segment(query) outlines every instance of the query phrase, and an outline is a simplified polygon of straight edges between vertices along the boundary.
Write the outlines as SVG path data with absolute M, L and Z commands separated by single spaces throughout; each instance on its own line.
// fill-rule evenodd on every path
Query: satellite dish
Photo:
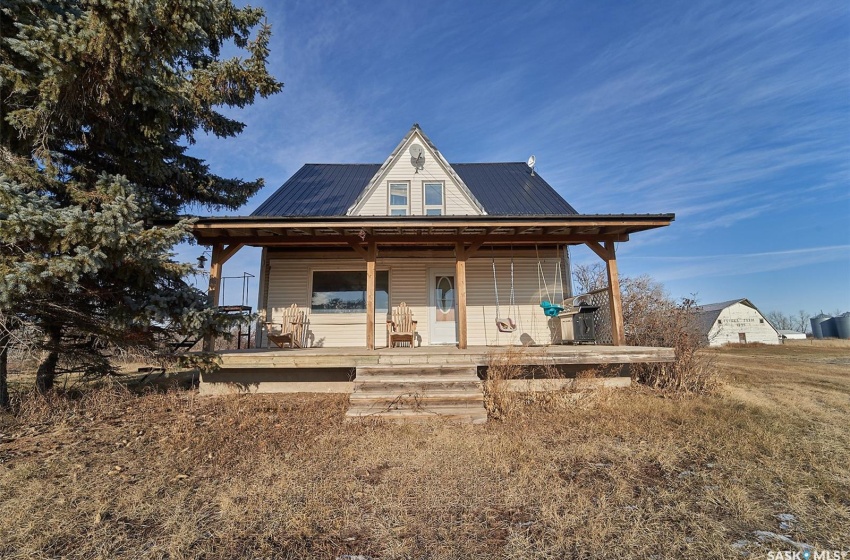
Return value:
M 536 161 L 536 159 L 534 155 L 532 155 L 528 158 L 527 162 L 527 166 L 531 169 L 531 174 L 533 177 L 534 173 L 534 168 Z
M 411 163 L 414 167 L 416 169 L 415 173 L 418 173 L 419 170 L 424 168 L 424 150 L 420 144 L 414 144 L 410 146 L 409 152 L 411 156 Z

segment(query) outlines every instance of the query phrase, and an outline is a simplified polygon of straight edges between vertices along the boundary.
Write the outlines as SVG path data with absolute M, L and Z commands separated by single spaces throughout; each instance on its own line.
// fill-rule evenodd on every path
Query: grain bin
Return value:
M 835 336 L 842 339 L 850 339 L 850 312 L 847 312 L 839 316 L 833 318 L 832 322 L 835 328 Z
M 822 327 L 824 322 L 829 321 L 830 317 L 822 313 L 810 319 L 812 330 L 813 337 L 817 339 L 823 339 L 826 335 L 823 331 Z

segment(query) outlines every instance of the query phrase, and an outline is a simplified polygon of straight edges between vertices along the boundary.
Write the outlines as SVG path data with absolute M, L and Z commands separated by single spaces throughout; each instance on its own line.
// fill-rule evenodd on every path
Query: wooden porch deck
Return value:
M 430 346 L 415 348 L 375 349 L 327 347 L 299 349 L 257 349 L 220 352 L 221 369 L 201 375 L 200 394 L 219 394 L 253 392 L 329 392 L 350 394 L 347 418 L 373 417 L 409 421 L 419 421 L 439 416 L 472 423 L 486 422 L 487 415 L 478 367 L 507 362 L 524 366 L 560 366 L 577 371 L 584 366 L 611 366 L 613 376 L 600 379 L 601 385 L 624 386 L 619 380 L 630 381 L 624 364 L 674 361 L 673 348 L 585 345 L 554 345 L 536 347 L 494 347 L 480 346 L 461 349 L 454 346 Z M 542 390 L 554 390 L 559 387 L 554 385 Z
M 529 366 L 623 364 L 674 361 L 675 356 L 673 348 L 627 346 L 575 345 L 549 345 L 551 346 L 503 347 L 473 346 L 463 349 L 452 346 L 426 346 L 415 348 L 385 348 L 377 349 L 328 347 L 297 349 L 259 349 L 224 351 L 220 352 L 222 369 L 278 369 L 351 368 L 382 365 L 393 366 L 414 365 L 447 366 L 471 365 L 486 366 L 495 360 L 499 361 L 509 355 L 515 363 Z

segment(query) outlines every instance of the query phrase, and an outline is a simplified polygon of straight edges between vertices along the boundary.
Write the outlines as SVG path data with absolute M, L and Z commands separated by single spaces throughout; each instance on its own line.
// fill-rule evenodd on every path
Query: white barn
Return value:
M 786 340 L 805 340 L 807 337 L 805 333 L 800 332 L 792 330 L 778 330 L 781 339 Z
M 707 338 L 710 346 L 719 346 L 730 343 L 739 344 L 751 343 L 774 344 L 780 344 L 780 337 L 778 332 L 765 316 L 760 312 L 754 304 L 747 299 L 739 299 L 701 306 L 698 316 L 703 333 Z

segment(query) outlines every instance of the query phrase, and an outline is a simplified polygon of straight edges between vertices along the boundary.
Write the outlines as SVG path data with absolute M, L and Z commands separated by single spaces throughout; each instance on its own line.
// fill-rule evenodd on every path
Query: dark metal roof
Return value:
M 251 216 L 343 216 L 379 169 L 381 164 L 306 164 L 253 212 Z
M 489 215 L 540 215 L 568 215 L 579 213 L 568 203 L 536 172 L 532 175 L 528 166 L 522 162 L 517 163 L 472 163 L 450 164 L 485 209 Z
M 343 216 L 379 170 L 381 164 L 306 164 L 253 212 L 251 216 L 284 217 Z M 577 211 L 569 204 L 536 172 L 533 176 L 525 163 L 469 163 L 451 165 L 488 214 L 494 216 L 538 216 L 577 215 Z

